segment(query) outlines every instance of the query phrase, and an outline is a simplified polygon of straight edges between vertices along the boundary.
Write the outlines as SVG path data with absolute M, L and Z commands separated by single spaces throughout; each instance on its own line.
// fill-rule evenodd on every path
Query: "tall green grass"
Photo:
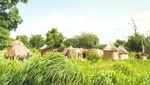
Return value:
M 85 60 L 75 59 L 66 59 L 63 55 L 56 53 L 52 53 L 46 55 L 42 57 L 34 57 L 24 62 L 20 61 L 6 60 L 5 58 L 0 58 L 0 85 L 148 85 L 150 82 L 150 60 L 146 61 L 134 59 L 126 60 L 122 61 L 120 60 L 116 61 L 106 60 L 99 60 L 96 62 L 91 64 L 91 61 L 84 59 Z M 4 56 L 0 55 L 0 57 Z

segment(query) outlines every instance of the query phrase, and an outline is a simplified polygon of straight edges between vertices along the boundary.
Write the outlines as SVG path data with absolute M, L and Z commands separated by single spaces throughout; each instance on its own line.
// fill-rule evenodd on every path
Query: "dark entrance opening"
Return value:
M 83 53 L 83 58 L 87 57 L 86 56 L 86 53 Z

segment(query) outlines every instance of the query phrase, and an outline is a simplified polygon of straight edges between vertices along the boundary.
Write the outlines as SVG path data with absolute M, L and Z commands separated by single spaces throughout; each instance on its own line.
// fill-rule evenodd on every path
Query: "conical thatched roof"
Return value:
M 26 57 L 29 52 L 29 55 L 33 55 L 32 54 L 29 50 L 21 41 L 17 40 L 13 41 L 12 43 L 5 54 L 3 55 L 7 58 L 10 58 L 16 56 L 22 56 Z
M 114 45 L 114 44 L 111 43 L 107 45 L 103 50 L 112 51 L 117 51 L 117 49 Z
M 128 54 L 128 52 L 123 46 L 119 46 L 118 49 L 118 53 L 121 54 Z

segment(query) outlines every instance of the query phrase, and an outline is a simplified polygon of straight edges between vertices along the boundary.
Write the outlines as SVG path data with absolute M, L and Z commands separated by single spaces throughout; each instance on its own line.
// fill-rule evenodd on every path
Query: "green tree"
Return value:
M 18 40 L 22 42 L 28 47 L 29 47 L 28 38 L 26 35 L 18 35 L 16 38 L 16 40 Z
M 18 24 L 21 24 L 22 20 L 23 21 L 19 15 L 19 12 L 16 6 L 17 4 L 17 3 L 21 2 L 25 3 L 29 0 L 0 0 L 0 48 L 2 49 L 8 46 L 10 42 L 7 41 L 11 41 L 10 35 L 10 31 L 18 29 L 17 28 Z
M 74 38 L 68 38 L 64 41 L 64 45 L 67 47 L 71 46 L 74 47 L 78 47 L 78 45 L 79 41 Z
M 113 44 L 117 47 L 121 46 L 119 45 L 125 46 L 126 42 L 125 40 L 121 40 L 117 39 L 115 43 Z
M 32 36 L 29 41 L 30 44 L 32 48 L 36 48 L 37 49 L 41 47 L 44 43 L 44 38 L 40 35 L 32 35 Z
M 64 42 L 65 45 L 68 46 L 78 47 L 87 48 L 98 48 L 99 44 L 99 37 L 98 39 L 97 35 L 91 33 L 87 33 L 83 32 L 79 35 L 77 35 L 72 38 L 66 39 Z
M 0 27 L 2 27 L 4 29 L 8 29 L 9 31 L 16 30 L 16 29 L 19 23 L 20 25 L 22 21 L 23 21 L 19 15 L 19 11 L 16 6 L 18 4 L 16 3 L 23 2 L 25 3 L 29 0 L 1 0 L 0 3 Z
M 100 44 L 99 49 L 104 49 L 107 45 L 108 44 Z
M 79 37 L 79 47 L 88 48 L 93 48 L 97 47 L 99 43 L 99 39 L 98 39 L 97 35 L 90 33 L 81 33 L 81 35 Z
M 50 49 L 59 48 L 64 45 L 62 45 L 64 38 L 64 37 L 62 33 L 60 32 L 58 32 L 57 28 L 52 28 L 52 30 L 48 31 L 46 35 L 46 41 L 45 41 L 47 45 L 48 45 Z
M 10 34 L 8 30 L 6 29 L 0 29 L 0 48 L 1 50 L 9 46 L 12 40 L 9 36 L 10 36 Z
M 132 50 L 138 52 L 141 51 L 141 48 L 142 48 L 142 53 L 144 54 L 145 53 L 145 50 L 146 48 L 145 47 L 147 46 L 147 42 L 144 36 L 143 36 L 143 34 L 142 35 L 139 32 L 137 32 L 137 30 L 138 29 L 135 23 L 134 19 L 131 18 L 132 21 L 132 24 L 131 23 L 128 23 L 133 28 L 134 31 L 134 35 L 133 36 L 130 36 L 128 40 L 130 40 L 131 42 L 129 42 L 127 43 L 127 46 L 130 46 L 131 43 L 132 45 L 138 45 L 138 46 L 134 46 L 135 48 L 133 48 L 131 47 Z M 132 38 L 135 38 L 135 39 L 132 39 Z M 140 44 L 141 46 L 139 46 Z M 136 40 L 134 41 L 134 40 Z M 135 42 L 133 43 L 133 42 Z M 136 43 L 134 44 L 134 43 Z M 141 48 L 140 47 L 141 47 Z
M 148 44 L 144 36 L 140 35 L 131 35 L 131 37 L 130 35 L 126 44 L 127 49 L 130 51 L 138 52 L 142 52 L 142 41 L 145 47 L 146 50 L 146 45 Z
M 150 51 L 150 35 L 147 35 L 146 40 L 148 44 L 147 43 L 146 49 L 147 47 L 147 52 Z

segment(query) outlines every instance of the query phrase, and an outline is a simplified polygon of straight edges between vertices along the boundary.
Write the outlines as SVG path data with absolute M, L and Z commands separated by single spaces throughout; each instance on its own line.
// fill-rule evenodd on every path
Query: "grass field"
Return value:
M 37 57 L 35 56 L 29 60 L 28 60 L 24 62 L 20 61 L 6 60 L 3 56 L 5 51 L 1 51 L 0 54 L 0 85 L 149 85 L 150 83 L 150 62 L 149 60 L 145 61 L 141 60 L 133 59 L 121 61 L 121 60 L 116 61 L 106 60 L 100 60 L 95 63 L 91 63 L 91 62 L 85 59 L 84 60 L 74 59 L 65 59 L 64 56 L 60 55 L 61 54 L 55 53 L 49 54 L 42 57 Z

